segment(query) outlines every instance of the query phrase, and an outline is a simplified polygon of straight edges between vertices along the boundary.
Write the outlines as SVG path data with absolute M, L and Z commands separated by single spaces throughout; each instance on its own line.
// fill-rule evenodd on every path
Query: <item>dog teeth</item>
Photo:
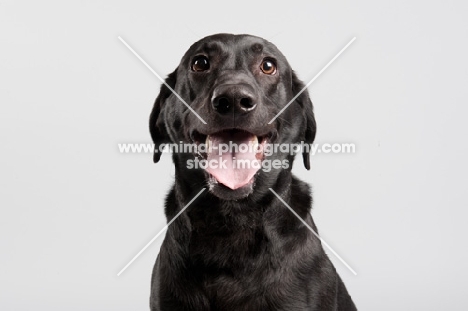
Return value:
M 251 143 L 254 149 L 252 150 L 255 150 L 257 153 L 258 149 L 259 141 L 257 136 L 255 135 L 254 135 L 251 140 Z
M 210 137 L 208 134 L 206 137 L 205 144 L 206 150 L 208 150 L 209 152 L 210 148 Z

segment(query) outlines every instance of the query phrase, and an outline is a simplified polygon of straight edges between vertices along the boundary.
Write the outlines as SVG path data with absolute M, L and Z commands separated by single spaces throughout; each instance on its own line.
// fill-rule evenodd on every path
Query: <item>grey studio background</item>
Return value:
M 173 71 L 189 45 L 204 36 L 218 32 L 249 33 L 267 38 L 280 48 L 303 81 L 309 82 L 346 43 L 356 36 L 356 41 L 308 88 L 315 106 L 318 128 L 317 142 L 355 142 L 356 154 L 317 155 L 311 159 L 312 171 L 306 171 L 298 160 L 293 172 L 313 185 L 315 202 L 312 214 L 323 238 L 359 273 L 356 277 L 328 252 L 360 310 L 466 310 L 467 249 L 466 244 L 467 128 L 467 3 L 461 1 L 323 2 L 214 2 L 30 1 L 0 1 L 0 132 L 1 144 L 0 185 L 0 310 L 148 310 L 150 276 L 163 236 L 159 237 L 120 277 L 116 274 L 164 227 L 163 200 L 175 176 L 169 155 L 164 156 L 161 163 L 154 165 L 150 154 L 120 154 L 117 143 L 150 142 L 147 121 L 161 82 L 117 39 L 121 35 L 162 77 Z

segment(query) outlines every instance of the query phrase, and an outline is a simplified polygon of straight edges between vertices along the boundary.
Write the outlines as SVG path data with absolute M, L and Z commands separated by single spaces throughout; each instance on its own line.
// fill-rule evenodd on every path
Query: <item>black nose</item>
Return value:
M 216 88 L 212 98 L 212 106 L 218 113 L 223 114 L 230 112 L 237 112 L 242 113 L 249 112 L 255 109 L 257 101 L 252 88 L 248 85 L 244 84 L 229 84 L 225 85 L 221 85 Z

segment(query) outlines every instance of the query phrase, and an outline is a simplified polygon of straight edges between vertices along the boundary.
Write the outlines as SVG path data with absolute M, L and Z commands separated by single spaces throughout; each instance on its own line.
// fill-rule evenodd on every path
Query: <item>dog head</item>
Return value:
M 294 155 L 280 152 L 265 154 L 266 145 L 285 144 L 312 143 L 315 137 L 316 127 L 312 104 L 306 90 L 296 97 L 305 86 L 297 77 L 283 55 L 275 45 L 261 38 L 248 35 L 217 34 L 204 38 L 192 45 L 183 57 L 177 69 L 168 76 L 157 97 L 150 118 L 150 133 L 155 144 L 154 163 L 159 161 L 161 153 L 158 149 L 163 144 L 173 143 L 180 145 L 180 142 L 197 146 L 205 145 L 206 152 L 184 152 L 180 150 L 172 155 L 176 168 L 176 176 L 192 184 L 200 182 L 207 183 L 212 193 L 219 198 L 227 200 L 235 200 L 247 197 L 257 188 L 266 189 L 274 185 L 281 171 L 291 170 Z M 237 151 L 232 148 L 224 152 L 218 149 L 223 145 L 239 146 L 243 144 L 258 147 L 244 152 Z M 188 167 L 187 163 L 194 159 L 205 160 L 208 166 Z M 234 165 L 236 161 L 241 159 L 257 164 L 240 167 Z M 306 149 L 303 153 L 304 166 L 309 169 L 309 153 Z M 268 171 L 262 170 L 262 163 L 277 163 Z M 276 118 L 270 122 L 293 98 L 295 100 Z M 213 160 L 218 160 L 218 164 L 226 164 L 213 167 L 208 164 Z M 285 167 L 284 160 L 288 161 Z

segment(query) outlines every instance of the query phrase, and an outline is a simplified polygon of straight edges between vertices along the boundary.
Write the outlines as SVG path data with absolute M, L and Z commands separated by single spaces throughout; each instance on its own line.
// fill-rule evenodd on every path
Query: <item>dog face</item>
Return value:
M 176 168 L 176 177 L 184 180 L 189 184 L 206 183 L 214 195 L 225 200 L 236 200 L 244 198 L 252 194 L 254 189 L 262 191 L 275 184 L 282 170 L 291 170 L 294 155 L 279 152 L 267 155 L 262 150 L 268 144 L 312 143 L 315 137 L 316 127 L 312 105 L 306 90 L 302 93 L 283 113 L 269 125 L 269 121 L 301 91 L 304 85 L 296 76 L 282 53 L 271 43 L 261 38 L 248 35 L 219 34 L 206 37 L 192 45 L 185 54 L 176 70 L 167 77 L 166 82 L 206 123 L 205 125 L 166 85 L 162 85 L 150 117 L 150 131 L 157 150 L 162 143 L 206 144 L 215 149 L 222 144 L 248 144 L 261 147 L 256 150 L 241 153 L 230 150 L 226 152 L 186 153 L 180 152 L 172 155 Z M 260 163 L 288 160 L 289 165 L 273 169 L 267 172 L 258 167 L 240 168 L 233 167 L 236 157 L 242 159 Z M 210 161 L 216 157 L 227 163 L 227 167 L 188 168 L 187 163 L 195 157 Z M 309 152 L 303 152 L 304 165 L 309 169 Z M 159 162 L 160 153 L 155 150 L 154 161 Z

